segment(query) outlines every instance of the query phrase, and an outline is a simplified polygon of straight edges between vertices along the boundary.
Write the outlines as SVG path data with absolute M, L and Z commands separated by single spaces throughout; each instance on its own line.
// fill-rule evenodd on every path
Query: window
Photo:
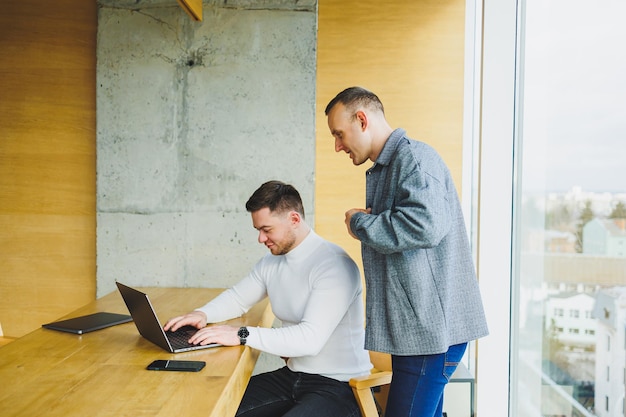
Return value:
M 483 42 L 473 48 L 476 70 L 470 90 L 479 97 L 472 105 L 474 128 L 466 128 L 466 135 L 475 139 L 468 154 L 476 174 L 472 183 L 472 234 L 476 252 L 477 266 L 490 327 L 490 336 L 478 342 L 476 366 L 481 376 L 477 391 L 477 412 L 481 417 L 506 415 L 510 417 L 561 416 L 610 417 L 624 401 L 625 383 L 604 378 L 609 365 L 623 370 L 626 354 L 623 302 L 626 265 L 622 237 L 612 231 L 620 227 L 626 203 L 626 191 L 623 184 L 624 155 L 626 131 L 626 57 L 621 40 L 626 39 L 626 25 L 622 25 L 626 2 L 619 0 L 487 0 L 470 3 L 478 29 L 473 38 Z M 625 340 L 623 347 L 610 339 Z

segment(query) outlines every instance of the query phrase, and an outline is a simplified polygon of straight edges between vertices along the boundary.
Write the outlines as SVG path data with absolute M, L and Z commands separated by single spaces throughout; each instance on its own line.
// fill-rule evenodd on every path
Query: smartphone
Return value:
M 148 371 L 149 370 L 176 371 L 197 372 L 204 368 L 207 362 L 201 361 L 195 361 L 173 360 L 156 360 L 147 366 Z

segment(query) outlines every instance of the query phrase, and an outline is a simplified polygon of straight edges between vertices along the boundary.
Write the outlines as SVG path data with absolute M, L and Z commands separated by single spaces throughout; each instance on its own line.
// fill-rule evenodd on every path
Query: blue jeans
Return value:
M 236 415 L 238 417 L 356 417 L 361 415 L 353 393 L 348 383 L 317 375 L 290 371 L 286 366 L 275 371 L 253 376 L 248 385 Z
M 445 387 L 463 356 L 468 343 L 463 343 L 454 346 L 450 346 L 447 352 L 433 355 L 401 356 L 392 355 L 392 367 L 393 375 L 386 408 L 385 417 L 443 417 L 443 393 Z

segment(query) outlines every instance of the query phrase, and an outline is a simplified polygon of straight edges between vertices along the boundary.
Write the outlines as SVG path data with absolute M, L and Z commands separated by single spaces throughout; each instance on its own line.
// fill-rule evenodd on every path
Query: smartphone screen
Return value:
M 197 372 L 204 368 L 207 362 L 201 361 L 193 361 L 171 360 L 156 360 L 146 367 L 149 370 L 178 371 Z

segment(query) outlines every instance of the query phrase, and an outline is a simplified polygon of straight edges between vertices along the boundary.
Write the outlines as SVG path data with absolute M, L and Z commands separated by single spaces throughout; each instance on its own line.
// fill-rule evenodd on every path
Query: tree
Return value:
M 591 200 L 586 200 L 583 208 L 580 214 L 578 223 L 577 223 L 575 235 L 576 237 L 576 250 L 578 253 L 582 253 L 583 247 L 583 229 L 585 225 L 595 217 L 595 215 L 592 209 L 592 204 Z
M 553 208 L 546 214 L 546 229 L 551 229 L 563 231 L 571 231 L 571 225 L 573 222 L 572 213 L 567 204 L 563 203 Z
M 559 333 L 554 319 L 551 319 L 550 324 L 548 328 L 543 327 L 542 348 L 542 357 L 563 368 L 567 368 L 567 360 L 564 354 L 565 348 L 565 344 L 559 340 Z
M 610 219 L 626 219 L 626 204 L 620 201 L 619 200 L 609 216 Z

